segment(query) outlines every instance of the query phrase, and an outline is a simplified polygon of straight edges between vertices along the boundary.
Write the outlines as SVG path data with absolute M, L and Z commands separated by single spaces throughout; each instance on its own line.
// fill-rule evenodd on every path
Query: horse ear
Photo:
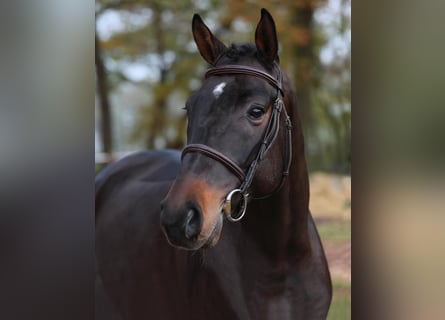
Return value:
M 224 44 L 214 36 L 198 14 L 194 14 L 192 22 L 192 30 L 194 39 L 199 51 L 202 56 L 209 64 L 213 66 L 219 56 L 226 48 Z
M 276 30 L 274 21 L 270 13 L 266 9 L 262 8 L 261 11 L 261 18 L 257 26 L 255 34 L 255 41 L 256 45 L 260 58 L 266 62 L 266 63 L 271 64 L 276 60 L 278 60 L 278 44 Z

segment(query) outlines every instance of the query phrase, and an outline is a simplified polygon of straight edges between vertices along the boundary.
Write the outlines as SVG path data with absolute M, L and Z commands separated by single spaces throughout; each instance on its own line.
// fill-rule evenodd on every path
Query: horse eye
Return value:
M 255 120 L 259 120 L 265 114 L 265 110 L 263 107 L 255 106 L 248 111 L 248 115 L 250 119 Z

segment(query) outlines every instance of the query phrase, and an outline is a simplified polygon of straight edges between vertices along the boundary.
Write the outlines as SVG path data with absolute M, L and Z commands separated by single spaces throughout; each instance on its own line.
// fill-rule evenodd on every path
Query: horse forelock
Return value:
M 246 63 L 250 64 L 255 62 L 257 62 L 268 71 L 272 73 L 274 65 L 268 64 L 259 57 L 257 48 L 255 44 L 249 43 L 244 43 L 242 44 L 232 44 L 223 51 L 220 56 L 215 63 L 215 65 L 233 64 L 242 63 Z

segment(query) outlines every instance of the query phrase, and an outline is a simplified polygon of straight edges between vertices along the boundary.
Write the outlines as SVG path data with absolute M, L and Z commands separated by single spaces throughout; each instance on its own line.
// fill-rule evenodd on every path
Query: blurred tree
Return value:
M 111 123 L 110 106 L 108 94 L 109 94 L 109 90 L 107 82 L 107 72 L 105 68 L 101 51 L 101 46 L 98 39 L 97 34 L 95 37 L 95 56 L 96 76 L 97 90 L 98 94 L 101 113 L 101 123 L 100 128 L 103 148 L 103 152 L 108 153 L 112 153 L 112 144 Z
M 313 27 L 313 18 L 315 1 L 309 0 L 294 1 L 294 7 L 291 11 L 291 24 L 294 37 L 290 49 L 294 52 L 295 60 L 295 66 L 292 73 L 294 76 L 299 109 L 305 136 L 308 136 L 308 130 L 313 124 L 311 96 L 314 90 L 318 85 L 319 80 L 314 76 L 314 71 L 318 66 L 318 61 L 314 44 Z
M 98 16 L 114 9 L 127 18 L 128 27 L 122 32 L 117 32 L 107 39 L 102 39 L 101 43 L 108 58 L 116 62 L 130 63 L 139 61 L 149 66 L 151 72 L 150 79 L 145 81 L 152 94 L 152 99 L 140 108 L 139 120 L 132 134 L 132 139 L 144 139 L 146 148 L 181 148 L 185 142 L 185 123 L 184 118 L 178 115 L 178 109 L 182 108 L 185 99 L 196 86 L 197 81 L 201 78 L 197 75 L 198 64 L 203 71 L 203 66 L 195 48 L 191 47 L 192 39 L 190 24 L 191 18 L 194 12 L 194 1 L 188 0 L 183 1 L 163 0 L 146 1 L 142 0 L 126 1 L 107 1 L 99 0 L 98 5 Z M 126 81 L 131 81 L 119 67 L 114 70 L 109 70 L 115 84 Z M 144 13 L 145 23 L 132 27 L 131 18 L 136 19 L 140 12 Z M 202 4 L 200 12 L 206 12 L 206 5 L 210 9 L 210 5 L 217 3 L 214 1 Z M 177 100 L 181 100 L 181 106 L 177 105 Z

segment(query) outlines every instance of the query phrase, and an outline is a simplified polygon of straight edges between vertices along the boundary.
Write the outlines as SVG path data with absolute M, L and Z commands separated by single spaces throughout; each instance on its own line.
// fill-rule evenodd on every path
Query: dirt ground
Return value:
M 351 178 L 348 176 L 344 176 L 321 173 L 313 173 L 310 177 L 311 198 L 310 199 L 310 208 L 317 225 L 333 223 L 337 221 L 350 224 L 351 218 Z M 351 281 L 351 239 L 349 234 L 348 240 L 338 241 L 330 241 L 322 238 L 323 243 L 331 273 L 331 278 L 339 280 L 349 282 Z
M 351 242 L 350 241 L 338 244 L 328 243 L 324 245 L 325 252 L 327 257 L 332 279 L 337 279 L 348 282 L 351 282 Z

